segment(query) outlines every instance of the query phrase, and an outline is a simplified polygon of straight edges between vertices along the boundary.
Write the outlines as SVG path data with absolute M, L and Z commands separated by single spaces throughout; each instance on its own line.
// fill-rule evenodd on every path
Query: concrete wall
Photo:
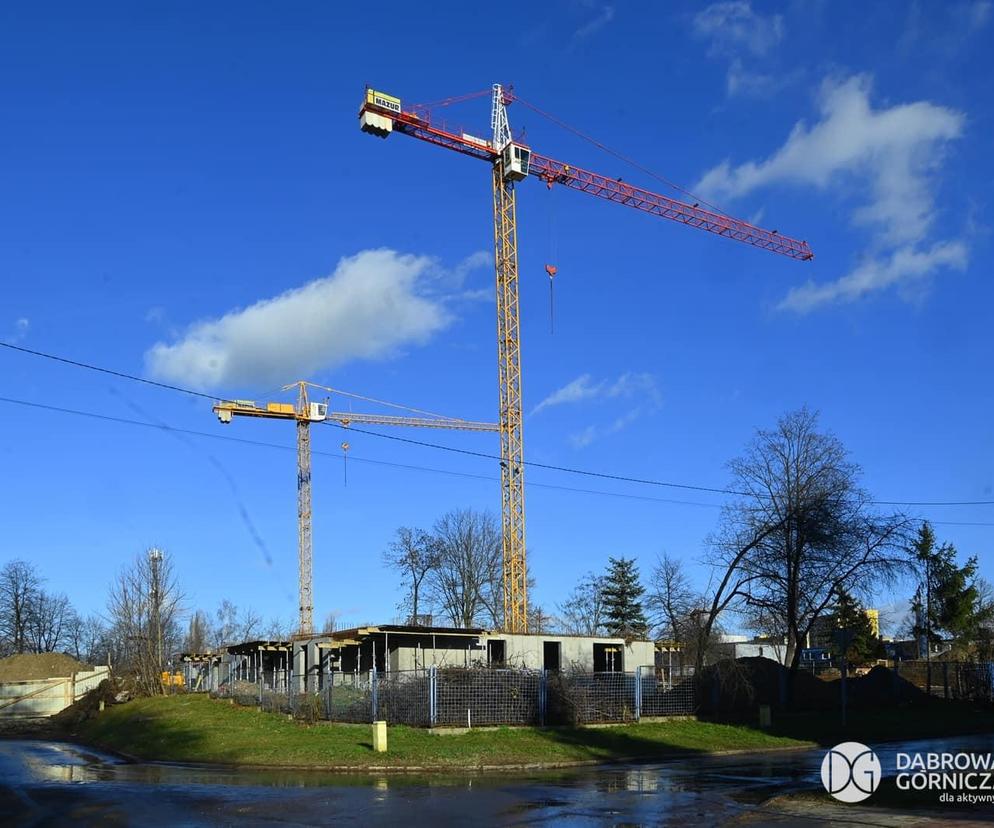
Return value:
M 400 633 L 376 634 L 376 659 L 378 671 L 399 672 L 431 667 L 468 667 L 490 665 L 488 642 L 504 641 L 504 665 L 514 668 L 542 669 L 544 665 L 544 643 L 557 641 L 560 651 L 559 669 L 591 672 L 595 670 L 594 645 L 616 649 L 615 668 L 630 673 L 637 667 L 652 667 L 655 662 L 655 645 L 649 641 L 633 641 L 627 645 L 622 638 L 535 634 L 508 634 L 496 632 L 486 632 L 476 635 L 433 634 L 427 628 L 424 634 Z M 356 669 L 359 648 L 352 646 L 343 649 L 334 669 L 338 672 L 351 673 Z M 372 639 L 367 639 L 362 644 L 359 672 L 366 672 L 372 663 L 373 649 Z M 295 672 L 300 682 L 303 663 L 301 651 L 303 644 L 296 646 Z M 308 659 L 311 674 L 316 674 L 315 666 L 319 664 L 322 676 L 327 670 L 327 663 L 318 662 L 318 655 Z M 316 637 L 306 645 L 315 648 L 318 641 L 327 641 L 327 637 Z M 384 649 L 389 655 L 384 659 Z
M 422 669 L 432 666 L 445 667 L 463 667 L 472 666 L 486 659 L 486 649 L 479 646 L 485 637 L 461 637 L 437 635 L 433 642 L 430 635 L 423 637 L 401 636 L 391 637 L 388 642 L 390 654 L 389 669 L 395 671 Z
M 508 666 L 541 669 L 544 665 L 544 642 L 558 642 L 560 652 L 560 669 L 592 672 L 595 668 L 594 653 L 595 645 L 602 645 L 619 650 L 621 657 L 620 671 L 631 672 L 637 667 L 654 665 L 655 652 L 653 643 L 648 641 L 633 641 L 627 645 L 622 638 L 548 635 L 539 634 L 527 635 L 494 633 L 486 636 L 483 641 L 505 641 L 505 662 Z
M 432 666 L 469 666 L 489 664 L 488 642 L 504 641 L 504 662 L 508 667 L 538 669 L 544 668 L 544 643 L 558 642 L 560 654 L 559 669 L 589 672 L 594 670 L 594 644 L 603 645 L 618 649 L 621 658 L 620 669 L 631 673 L 636 667 L 654 665 L 654 644 L 648 641 L 634 641 L 627 645 L 621 638 L 600 638 L 576 636 L 486 633 L 479 637 L 478 643 L 465 639 L 437 642 L 435 647 L 405 640 L 398 636 L 398 642 L 390 641 L 390 671 L 410 670 Z
M 90 671 L 77 673 L 71 677 L 19 682 L 11 682 L 0 684 L 0 718 L 23 718 L 52 716 L 66 708 L 79 699 L 87 692 L 97 687 L 102 680 L 109 677 L 109 667 L 99 666 Z

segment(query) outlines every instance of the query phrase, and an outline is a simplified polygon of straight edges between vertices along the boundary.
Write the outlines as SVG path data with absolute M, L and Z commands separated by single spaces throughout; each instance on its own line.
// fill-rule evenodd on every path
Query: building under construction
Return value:
M 482 628 L 430 627 L 388 624 L 359 627 L 290 640 L 255 640 L 236 643 L 215 654 L 183 654 L 184 663 L 197 666 L 187 683 L 193 689 L 216 689 L 230 683 L 247 682 L 273 692 L 317 692 L 345 678 L 373 673 L 384 675 L 432 668 L 479 667 L 595 673 L 621 673 L 655 664 L 655 645 L 649 640 L 629 640 L 619 637 L 533 633 L 523 634 L 487 630 Z

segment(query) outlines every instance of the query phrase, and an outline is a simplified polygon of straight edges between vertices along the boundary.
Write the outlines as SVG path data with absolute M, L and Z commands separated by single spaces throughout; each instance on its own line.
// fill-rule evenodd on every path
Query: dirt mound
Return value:
M 869 706 L 877 706 L 898 701 L 921 703 L 930 701 L 930 697 L 922 690 L 890 669 L 880 666 L 874 666 L 867 674 L 849 681 L 849 693 L 852 702 Z
M 91 666 L 80 662 L 70 656 L 59 653 L 44 653 L 42 654 L 16 654 L 0 660 L 0 683 L 6 682 L 25 681 L 69 676 L 76 672 L 92 670 Z
M 77 701 L 54 716 L 53 721 L 60 726 L 71 729 L 82 722 L 99 714 L 101 701 L 107 707 L 115 703 L 115 698 L 119 690 L 118 686 L 113 680 L 104 679 L 97 687 L 87 693 Z
M 793 686 L 789 687 L 790 677 L 786 668 L 770 659 L 749 657 L 736 660 L 723 660 L 705 668 L 699 679 L 699 701 L 702 712 L 735 717 L 752 717 L 758 705 L 768 704 L 775 708 L 783 706 L 792 697 L 791 707 L 800 711 L 834 710 L 841 704 L 841 678 L 825 680 L 802 670 L 793 675 Z M 915 685 L 883 666 L 877 666 L 861 677 L 850 676 L 847 681 L 847 697 L 849 706 L 870 708 L 903 703 L 927 703 L 931 698 Z

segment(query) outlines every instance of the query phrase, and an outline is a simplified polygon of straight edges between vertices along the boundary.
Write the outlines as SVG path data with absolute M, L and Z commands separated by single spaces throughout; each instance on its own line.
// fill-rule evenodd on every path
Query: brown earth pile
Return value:
M 0 683 L 6 682 L 25 681 L 69 676 L 75 672 L 90 671 L 92 667 L 62 653 L 43 653 L 41 654 L 19 654 L 0 659 Z
M 752 716 L 758 705 L 768 704 L 775 708 L 781 706 L 787 696 L 789 676 L 785 667 L 772 660 L 761 657 L 748 657 L 733 661 L 727 660 L 708 666 L 701 674 L 699 686 L 699 700 L 702 712 L 733 716 Z M 892 705 L 899 702 L 925 703 L 930 699 L 923 691 L 888 668 L 876 666 L 864 676 L 849 678 L 847 682 L 847 698 L 850 706 L 876 707 Z M 793 677 L 793 709 L 806 711 L 835 710 L 841 702 L 841 679 L 824 680 L 802 670 Z
M 70 730 L 82 722 L 98 715 L 101 701 L 107 707 L 115 703 L 115 697 L 119 689 L 113 680 L 105 679 L 95 688 L 87 693 L 72 705 L 52 717 L 56 724 Z

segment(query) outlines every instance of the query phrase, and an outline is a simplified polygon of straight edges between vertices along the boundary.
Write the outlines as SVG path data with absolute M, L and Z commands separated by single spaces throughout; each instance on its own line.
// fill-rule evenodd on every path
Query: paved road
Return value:
M 75 745 L 48 741 L 0 741 L 0 824 L 41 826 L 82 825 L 116 826 L 291 825 L 349 824 L 395 826 L 498 825 L 713 825 L 729 823 L 795 825 L 911 825 L 915 819 L 849 806 L 792 814 L 775 813 L 761 804 L 773 795 L 817 787 L 822 751 L 696 758 L 655 764 L 604 767 L 579 771 L 524 775 L 498 774 L 453 777 L 392 775 L 388 776 L 333 775 L 316 772 L 221 770 L 153 763 L 131 764 Z M 970 750 L 994 753 L 994 736 L 888 745 L 878 751 L 885 769 L 892 766 L 896 750 Z M 979 810 L 969 817 L 984 820 L 989 814 Z

